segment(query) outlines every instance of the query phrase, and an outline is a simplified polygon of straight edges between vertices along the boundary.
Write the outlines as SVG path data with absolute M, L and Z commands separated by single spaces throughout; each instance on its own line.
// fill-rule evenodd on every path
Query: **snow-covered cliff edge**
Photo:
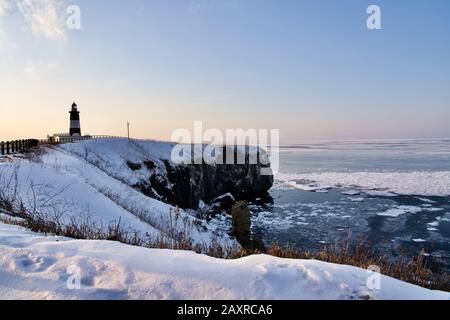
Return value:
M 141 191 L 146 195 L 161 201 L 184 208 L 197 209 L 201 200 L 206 203 L 229 192 L 236 200 L 251 199 L 264 196 L 273 184 L 273 175 L 261 175 L 261 169 L 271 166 L 266 163 L 249 164 L 247 160 L 245 164 L 219 164 L 209 165 L 205 163 L 201 164 L 178 165 L 171 161 L 171 154 L 175 144 L 163 142 L 119 139 L 102 139 L 62 145 L 62 149 L 90 162 L 117 179 Z M 250 148 L 244 152 L 247 159 L 251 153 L 259 153 L 260 157 L 268 157 L 263 149 Z

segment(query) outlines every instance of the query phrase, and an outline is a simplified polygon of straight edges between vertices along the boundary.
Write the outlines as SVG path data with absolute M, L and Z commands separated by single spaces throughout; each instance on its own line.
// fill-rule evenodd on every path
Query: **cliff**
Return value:
M 245 164 L 176 164 L 171 159 L 171 154 L 175 145 L 171 143 L 151 141 L 129 141 L 125 139 L 102 139 L 79 142 L 80 143 L 62 145 L 63 149 L 88 161 L 122 182 L 139 190 L 149 197 L 184 208 L 198 209 L 200 201 L 208 203 L 225 194 L 229 193 L 237 200 L 250 200 L 254 198 L 265 196 L 273 184 L 273 175 L 261 175 L 261 170 L 271 166 L 260 162 L 268 163 L 260 160 L 257 164 L 250 164 L 248 158 L 256 153 L 259 159 L 267 159 L 266 151 L 255 148 L 249 148 L 245 150 L 235 151 L 235 157 L 245 157 Z

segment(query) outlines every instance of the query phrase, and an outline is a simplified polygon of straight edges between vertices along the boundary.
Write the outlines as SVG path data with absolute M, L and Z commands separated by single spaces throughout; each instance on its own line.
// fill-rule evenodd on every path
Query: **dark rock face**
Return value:
M 134 163 L 130 161 L 127 161 L 127 165 L 131 170 L 136 171 L 140 170 L 142 167 L 143 166 L 139 163 Z
M 221 210 L 231 210 L 232 207 L 236 202 L 235 198 L 233 197 L 231 193 L 226 193 L 228 194 L 225 194 L 212 200 L 209 204 L 212 207 L 216 207 L 220 209 Z
M 199 165 L 178 166 L 176 167 L 171 166 L 167 167 L 169 180 L 173 185 L 174 200 L 176 198 L 176 204 L 184 208 L 197 208 L 200 200 L 208 203 L 220 196 L 229 193 L 237 200 L 251 200 L 255 198 L 266 194 L 273 184 L 273 176 L 261 176 L 259 165 L 220 165 L 212 166 L 205 164 Z
M 228 193 L 214 199 L 210 202 L 209 201 L 208 206 L 206 212 L 207 216 L 214 216 L 221 213 L 221 212 L 225 210 L 225 211 L 230 212 L 233 206 L 236 202 L 235 196 L 234 198 L 231 193 Z
M 156 164 L 152 161 L 150 160 L 146 160 L 143 162 L 147 169 L 148 169 L 152 170 L 156 168 Z
M 270 165 L 254 164 L 233 164 L 235 165 L 223 164 L 209 165 L 205 163 L 200 165 L 193 164 L 185 165 L 176 165 L 167 160 L 162 160 L 167 175 L 157 174 L 151 175 L 148 181 L 141 183 L 136 186 L 146 195 L 183 208 L 188 208 L 197 209 L 201 200 L 206 203 L 209 203 L 220 196 L 230 193 L 235 200 L 252 200 L 259 197 L 267 196 L 269 190 L 273 184 L 273 175 L 261 175 L 261 168 L 270 168 Z M 149 169 L 153 165 L 143 164 Z M 233 203 L 230 203 L 226 206 L 231 207 Z

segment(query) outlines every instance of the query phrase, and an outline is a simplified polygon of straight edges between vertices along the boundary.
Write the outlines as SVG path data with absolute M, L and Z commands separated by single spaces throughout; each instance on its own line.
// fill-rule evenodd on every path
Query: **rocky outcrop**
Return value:
M 164 165 L 164 170 L 151 174 L 148 180 L 141 182 L 136 186 L 145 194 L 171 204 L 176 205 L 182 208 L 189 208 L 198 209 L 200 201 L 207 203 L 212 202 L 219 197 L 228 193 L 236 200 L 252 200 L 256 198 L 266 196 L 273 183 L 273 175 L 262 175 L 260 171 L 264 168 L 270 168 L 270 165 L 256 164 L 249 164 L 247 160 L 245 164 L 220 164 L 210 165 L 205 163 L 200 165 L 192 164 L 177 165 L 166 159 L 160 159 Z M 148 168 L 152 167 L 145 163 L 144 167 Z M 232 203 L 226 205 L 231 209 Z M 133 168 L 138 167 L 134 165 Z
M 245 201 L 240 201 L 235 204 L 232 208 L 232 232 L 235 236 L 239 243 L 245 247 L 249 246 L 251 242 L 251 216 L 250 211 L 248 208 L 248 203 Z

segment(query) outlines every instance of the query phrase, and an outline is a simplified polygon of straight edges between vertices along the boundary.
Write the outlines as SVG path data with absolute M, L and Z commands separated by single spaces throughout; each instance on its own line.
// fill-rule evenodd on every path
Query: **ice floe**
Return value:
M 414 206 L 398 206 L 377 214 L 378 216 L 391 217 L 398 217 L 405 214 L 410 213 L 417 213 L 423 210 L 422 209 L 422 208 Z
M 416 197 L 417 199 L 423 202 L 429 203 L 433 204 L 431 203 L 436 203 L 436 201 L 426 198 L 420 197 Z
M 429 223 L 428 224 L 429 226 L 434 227 L 438 227 L 439 226 L 439 222 L 437 221 Z
M 351 196 L 355 196 L 361 194 L 361 191 L 357 190 L 345 190 L 347 191 L 343 191 L 342 194 Z

